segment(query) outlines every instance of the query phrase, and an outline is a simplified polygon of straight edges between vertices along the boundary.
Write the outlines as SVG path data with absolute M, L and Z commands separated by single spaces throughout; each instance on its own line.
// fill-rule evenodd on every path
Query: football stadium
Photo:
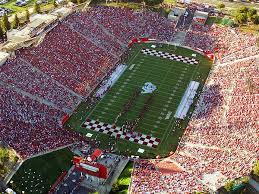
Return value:
M 0 148 L 12 150 L 16 156 L 13 165 L 9 156 L 2 161 L 2 155 L 0 165 L 3 175 L 6 168 L 11 168 L 0 180 L 0 188 L 6 193 L 22 193 L 29 194 L 53 193 L 57 194 L 72 193 L 76 194 L 85 193 L 213 193 L 222 189 L 231 192 L 243 190 L 244 193 L 259 193 L 258 160 L 258 146 L 259 70 L 259 40 L 257 35 L 208 21 L 215 13 L 215 7 L 190 2 L 179 8 L 171 8 L 168 17 L 156 11 L 144 6 L 137 10 L 125 7 L 100 5 L 88 5 L 81 7 L 61 8 L 64 15 L 49 14 L 48 20 L 36 27 L 21 41 L 17 34 L 1 45 L 0 76 L 1 109 L 0 116 Z M 7 152 L 0 150 L 0 156 Z

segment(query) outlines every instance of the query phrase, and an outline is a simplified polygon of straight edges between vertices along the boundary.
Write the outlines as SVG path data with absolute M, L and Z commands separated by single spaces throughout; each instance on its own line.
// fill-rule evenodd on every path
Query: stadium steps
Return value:
M 195 11 L 196 10 L 192 10 L 188 8 L 187 7 L 186 12 L 188 12 L 188 16 L 186 17 L 185 18 L 183 13 L 179 18 L 177 22 L 176 28 L 181 29 L 179 30 L 183 30 L 185 31 L 189 29 L 192 23 Z
M 230 88 L 226 91 L 227 95 L 225 100 L 224 100 L 225 102 L 223 106 L 223 112 L 221 118 L 218 119 L 220 119 L 220 123 L 224 125 L 227 125 L 227 113 L 228 113 L 230 108 L 229 106 L 231 102 L 233 96 L 232 94 L 236 86 L 236 80 L 231 80 L 232 83 L 231 84 Z
M 172 40 L 172 44 L 173 43 L 177 45 L 183 45 L 185 41 L 186 34 L 187 33 L 183 31 L 179 31 L 173 36 Z
M 223 66 L 235 64 L 235 63 L 245 61 L 251 59 L 257 59 L 258 63 L 259 61 L 259 54 L 255 55 L 243 58 L 228 62 L 223 63 L 219 63 L 219 60 L 217 66 Z
M 255 193 L 258 192 L 259 192 L 259 183 L 255 180 L 251 178 L 253 177 L 250 177 L 249 181 L 250 189 L 248 189 L 252 192 L 250 193 L 253 193 L 252 191 L 257 191 Z
M 75 32 L 82 37 L 88 41 L 91 42 L 96 46 L 100 48 L 101 48 L 106 51 L 114 57 L 117 58 L 119 58 L 119 56 L 118 56 L 110 51 L 111 50 L 106 49 L 106 48 L 99 44 L 94 40 L 89 37 L 88 37 L 82 33 L 78 31 L 68 24 L 64 24 L 67 26 L 73 31 Z
M 1 81 L 0 80 L 0 85 L 4 86 L 5 87 L 9 88 L 9 89 L 14 91 L 25 96 L 29 97 L 29 98 L 39 102 L 39 103 L 44 104 L 53 108 L 59 110 L 63 112 L 65 112 L 65 111 L 61 109 L 51 102 L 42 98 L 39 97 L 31 94 L 20 89 L 13 85 L 10 85 Z
M 68 88 L 54 79 L 50 76 L 46 74 L 39 69 L 34 66 L 30 63 L 22 58 L 19 58 L 19 60 L 20 60 L 32 67 L 32 69 L 33 69 L 39 73 L 44 75 L 45 76 L 49 79 L 50 79 L 69 93 L 73 95 L 71 96 L 76 96 L 79 100 L 78 99 L 79 103 L 77 104 L 75 104 L 72 109 L 68 108 L 63 108 L 63 111 L 68 113 L 72 113 L 73 111 L 78 105 L 82 101 L 84 100 L 83 96 L 80 95 Z
M 115 39 L 114 40 L 118 41 L 116 42 L 119 43 L 122 47 L 126 49 L 127 47 L 128 46 L 121 41 L 115 36 L 106 29 L 105 27 L 98 23 L 99 22 L 94 19 L 92 19 L 95 24 L 101 28 L 104 32 L 110 36 L 111 36 Z
M 54 82 L 59 86 L 63 88 L 73 95 L 77 97 L 81 100 L 85 99 L 82 97 L 84 96 L 82 96 L 77 93 L 76 93 L 62 84 L 57 81 L 50 76 L 46 74 L 39 69 L 34 66 L 27 61 L 22 58 L 18 58 L 21 60 L 32 67 L 34 70 L 42 74 L 50 79 Z
M 196 148 L 200 148 L 211 149 L 222 150 L 222 148 L 215 146 L 208 146 L 203 144 L 199 144 L 195 143 L 196 144 L 193 143 L 185 142 L 185 145 L 188 147 Z

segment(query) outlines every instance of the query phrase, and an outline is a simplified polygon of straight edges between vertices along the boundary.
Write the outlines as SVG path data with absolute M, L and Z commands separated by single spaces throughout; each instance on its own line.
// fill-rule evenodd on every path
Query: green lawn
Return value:
M 133 168 L 133 162 L 129 162 L 118 178 L 116 183 L 114 184 L 112 189 L 110 193 L 111 194 L 118 194 L 116 193 L 123 194 L 127 194 L 128 188 L 131 181 L 131 175 Z
M 140 3 L 126 2 L 117 2 L 119 3 L 113 2 L 108 2 L 110 3 L 105 4 L 107 3 L 99 3 L 102 5 L 106 6 L 119 7 L 123 7 L 131 9 L 137 10 L 141 9 L 141 5 Z
M 115 142 L 114 138 L 107 135 L 83 128 L 81 126 L 83 122 L 87 117 L 93 119 L 112 124 L 124 105 L 130 98 L 133 92 L 137 89 L 141 89 L 145 82 L 151 82 L 157 86 L 154 99 L 139 126 L 136 130 L 145 134 L 160 138 L 161 142 L 156 149 L 124 140 L 119 139 L 116 148 L 118 153 L 138 155 L 142 157 L 154 157 L 157 155 L 166 156 L 170 151 L 174 151 L 177 147 L 179 139 L 182 136 L 184 129 L 188 123 L 188 117 L 183 121 L 176 120 L 173 116 L 189 83 L 191 80 L 198 81 L 202 84 L 206 79 L 211 66 L 211 62 L 203 56 L 197 53 L 198 65 L 192 65 L 152 56 L 148 56 L 140 53 L 140 50 L 144 47 L 150 47 L 150 44 L 139 44 L 133 48 L 131 57 L 126 63 L 129 68 L 132 64 L 136 64 L 131 71 L 128 67 L 123 74 L 102 100 L 100 100 L 94 108 L 87 109 L 87 104 L 83 103 L 79 106 L 77 110 L 71 117 L 67 124 L 68 127 L 85 134 L 89 132 L 95 135 L 93 137 L 101 140 L 101 148 L 106 148 L 109 142 Z M 117 125 L 120 126 L 126 121 L 137 119 L 136 118 L 150 94 L 141 94 L 136 101 L 127 114 L 118 120 Z M 173 53 L 189 57 L 195 52 L 188 49 L 172 46 L 165 45 L 161 48 L 156 49 Z M 139 148 L 146 149 L 143 154 L 136 153 Z M 166 121 L 165 117 L 171 110 L 172 114 Z M 192 105 L 190 112 L 195 109 Z
M 171 4 L 175 5 L 177 1 L 175 0 L 164 0 L 163 4 L 164 3 L 167 4 Z
M 69 149 L 65 148 L 65 149 L 60 150 L 31 159 L 25 161 L 9 183 L 10 185 L 16 192 L 21 193 L 21 191 L 25 191 L 26 194 L 36 194 L 47 193 L 52 185 L 61 174 L 64 171 L 68 170 L 72 165 L 71 161 L 73 156 L 73 154 Z

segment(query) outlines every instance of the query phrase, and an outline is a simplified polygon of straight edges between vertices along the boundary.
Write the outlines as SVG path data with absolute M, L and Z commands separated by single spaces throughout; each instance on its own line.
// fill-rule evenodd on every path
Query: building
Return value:
M 170 13 L 168 15 L 168 19 L 175 21 L 177 21 L 179 17 L 185 13 L 186 9 L 184 8 L 178 7 L 174 7 Z

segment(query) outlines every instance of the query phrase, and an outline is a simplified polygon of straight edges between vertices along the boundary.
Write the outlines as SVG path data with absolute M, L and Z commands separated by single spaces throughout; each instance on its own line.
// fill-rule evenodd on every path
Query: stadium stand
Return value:
M 248 175 L 252 167 L 253 163 L 259 155 L 257 147 L 259 130 L 258 125 L 258 116 L 257 112 L 259 101 L 258 79 L 259 67 L 259 49 L 256 36 L 227 27 L 215 25 L 209 26 L 193 22 L 187 30 L 185 27 L 186 33 L 184 45 L 201 51 L 208 52 L 217 53 L 218 60 L 211 71 L 201 94 L 195 110 L 175 153 L 166 158 L 181 167 L 183 171 L 172 172 L 173 170 L 168 167 L 168 173 L 161 173 L 155 165 L 158 160 L 136 160 L 129 191 L 132 193 L 161 193 L 165 192 L 174 193 L 192 193 L 195 191 L 214 191 L 225 184 L 227 180 L 246 175 Z M 177 30 L 184 30 L 184 26 L 179 26 Z M 158 161 L 162 163 L 164 159 Z
M 18 152 L 24 158 L 61 146 L 66 145 L 81 140 L 81 136 L 72 132 L 68 132 L 62 128 L 59 121 L 64 115 L 72 113 L 80 102 L 88 97 L 91 92 L 118 63 L 121 57 L 127 49 L 128 42 L 133 38 L 140 37 L 148 37 L 163 41 L 169 40 L 173 37 L 175 24 L 170 21 L 162 17 L 155 13 L 148 11 L 136 13 L 131 10 L 111 7 L 94 7 L 86 12 L 77 12 L 68 16 L 57 24 L 52 30 L 48 32 L 41 44 L 36 47 L 22 48 L 15 52 L 15 57 L 9 59 L 5 64 L 0 67 L 1 105 L 1 140 L 6 142 Z
M 0 102 L 1 107 L 0 118 L 0 140 L 5 142 L 12 147 L 24 158 L 65 145 L 84 140 L 80 135 L 63 129 L 59 122 L 61 117 L 74 111 L 76 107 L 80 102 L 88 97 L 91 92 L 118 63 L 123 53 L 127 50 L 126 46 L 132 38 L 147 37 L 152 38 L 158 41 L 171 41 L 176 31 L 175 23 L 150 11 L 136 12 L 130 9 L 98 6 L 92 8 L 86 12 L 78 12 L 68 16 L 46 35 L 42 43 L 38 47 L 18 49 L 15 53 L 15 57 L 8 60 L 0 69 Z M 252 163 L 259 153 L 254 151 L 257 144 L 258 125 L 256 112 L 258 108 L 258 59 L 259 49 L 256 45 L 256 37 L 250 34 L 246 34 L 226 27 L 212 26 L 202 26 L 195 23 L 190 24 L 188 19 L 188 29 L 182 28 L 187 31 L 185 45 L 195 49 L 201 49 L 205 51 L 218 52 L 218 59 L 222 64 L 215 65 L 209 76 L 194 113 L 176 152 L 168 158 L 183 168 L 183 171 L 168 174 L 164 174 L 155 168 L 155 160 L 138 160 L 135 164 L 130 190 L 134 193 L 144 193 L 173 192 L 184 193 L 216 188 L 222 184 L 226 178 L 233 178 L 247 174 L 251 168 Z M 210 182 L 206 175 L 212 175 L 216 172 L 224 178 Z M 191 16 L 194 9 L 192 7 L 189 11 Z
M 259 54 L 259 50 L 256 44 L 257 40 L 256 42 L 257 36 L 250 34 L 241 32 L 233 29 L 229 27 L 225 27 L 216 25 L 209 26 L 205 25 L 201 25 L 198 23 L 193 23 L 191 27 L 187 32 L 185 41 L 185 45 L 195 49 L 199 48 L 205 51 L 218 52 L 218 58 L 221 63 L 229 62 L 235 60 Z
M 241 61 L 235 61 L 230 64 L 224 65 L 224 64 L 216 66 L 210 74 L 203 92 L 200 97 L 197 107 L 180 142 L 176 152 L 169 158 L 184 169 L 184 172 L 180 172 L 168 174 L 169 180 L 177 180 L 181 177 L 178 184 L 169 186 L 163 182 L 154 182 L 157 180 L 164 180 L 164 175 L 150 165 L 146 166 L 147 161 L 141 161 L 136 162 L 137 168 L 134 170 L 131 188 L 132 193 L 143 193 L 148 192 L 152 193 L 159 192 L 185 192 L 202 191 L 199 189 L 207 189 L 215 190 L 224 184 L 227 179 L 232 179 L 249 174 L 251 168 L 255 159 L 258 157 L 259 153 L 256 149 L 258 142 L 258 133 L 257 112 L 259 99 L 258 92 L 258 67 L 259 55 L 251 59 L 245 59 Z M 249 86 L 246 80 L 247 76 L 251 80 Z M 212 182 L 213 175 L 217 175 Z M 143 182 L 148 184 L 137 184 Z M 202 184 L 205 188 L 199 186 Z M 185 185 L 182 188 L 181 184 Z

